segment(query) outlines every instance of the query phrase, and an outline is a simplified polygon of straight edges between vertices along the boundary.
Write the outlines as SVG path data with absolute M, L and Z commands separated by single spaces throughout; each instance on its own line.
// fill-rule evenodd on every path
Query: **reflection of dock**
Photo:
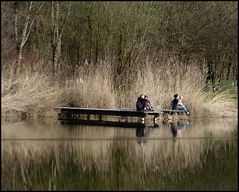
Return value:
M 58 114 L 58 119 L 63 123 L 70 123 L 91 124 L 100 124 L 98 125 L 107 124 L 113 124 L 112 126 L 115 124 L 122 124 L 129 123 L 127 124 L 135 123 L 139 123 L 144 124 L 146 120 L 150 119 L 150 116 L 153 121 L 153 123 L 155 123 L 155 119 L 159 116 L 159 112 L 146 111 L 142 112 L 128 109 L 129 110 L 121 109 L 100 109 L 88 108 L 66 107 L 58 107 L 57 109 L 61 111 Z M 119 117 L 124 118 L 124 122 L 110 121 L 108 121 L 104 120 L 108 117 Z M 135 119 L 136 118 L 137 122 L 129 122 Z
M 106 121 L 88 120 L 61 120 L 61 123 L 64 124 L 77 124 L 86 125 L 103 126 L 116 127 L 133 128 L 137 128 L 154 127 L 158 127 L 158 125 L 156 123 L 150 124 L 149 125 L 145 123 L 129 122 L 124 122 L 110 121 Z

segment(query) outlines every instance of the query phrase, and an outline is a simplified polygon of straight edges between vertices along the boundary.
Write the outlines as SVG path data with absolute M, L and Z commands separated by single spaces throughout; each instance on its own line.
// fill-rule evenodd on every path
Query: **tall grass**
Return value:
M 206 107 L 208 103 L 204 103 L 203 90 L 203 79 L 202 75 L 198 71 L 197 66 L 190 66 L 184 70 L 178 67 L 177 63 L 171 63 L 169 61 L 163 65 L 156 68 L 154 63 L 150 62 L 144 63 L 145 67 L 142 71 L 138 71 L 136 79 L 132 86 L 131 95 L 134 95 L 133 99 L 139 95 L 139 93 L 144 93 L 149 95 L 150 100 L 154 107 L 160 105 L 161 108 L 169 108 L 173 95 L 177 93 L 183 96 L 184 102 L 190 110 L 192 115 L 202 116 L 205 115 L 210 115 L 210 109 Z M 130 103 L 134 102 L 132 99 Z M 160 65 L 160 63 L 157 64 Z
M 114 88 L 112 77 L 113 77 L 112 72 L 109 66 L 105 66 L 95 67 L 90 66 L 85 73 L 81 73 L 74 79 L 67 79 L 63 88 L 63 92 L 59 95 L 60 99 L 59 101 L 59 105 L 70 105 L 82 107 L 110 108 L 114 108 L 118 107 L 116 103 L 117 94 Z
M 17 76 L 17 78 L 9 77 L 9 74 L 3 72 L 2 79 L 2 90 L 1 94 L 2 98 L 2 115 L 17 115 L 21 117 L 25 116 L 46 115 L 52 114 L 52 110 L 53 110 L 57 101 L 59 93 L 63 90 L 58 86 L 53 84 L 49 78 L 43 75 L 35 73 L 31 74 L 25 72 Z
M 18 114 L 22 117 L 46 116 L 55 116 L 55 107 L 67 105 L 72 106 L 100 108 L 135 108 L 135 104 L 138 96 L 142 93 L 148 95 L 149 98 L 156 111 L 157 107 L 168 108 L 172 98 L 175 93 L 182 95 L 185 103 L 190 110 L 192 116 L 198 116 L 202 117 L 211 115 L 216 112 L 213 107 L 217 102 L 221 105 L 229 101 L 226 95 L 222 97 L 217 96 L 212 99 L 207 99 L 203 90 L 203 78 L 197 66 L 192 64 L 185 68 L 180 67 L 177 62 L 166 61 L 163 63 L 156 63 L 147 59 L 139 64 L 136 67 L 126 71 L 118 78 L 115 74 L 111 63 L 103 62 L 98 66 L 87 65 L 79 69 L 77 74 L 69 78 L 64 78 L 63 72 L 59 73 L 57 83 L 48 75 L 44 72 L 38 73 L 26 70 L 19 74 L 12 75 L 10 69 L 3 69 L 2 74 L 2 116 L 10 116 L 14 114 Z

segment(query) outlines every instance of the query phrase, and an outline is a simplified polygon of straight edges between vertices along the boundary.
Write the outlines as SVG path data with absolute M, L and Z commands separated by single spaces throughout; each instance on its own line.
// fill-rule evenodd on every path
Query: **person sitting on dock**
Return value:
M 136 103 L 136 107 L 137 111 L 142 111 L 143 109 L 144 96 L 142 93 L 138 98 Z
M 189 114 L 189 112 L 185 105 L 183 104 L 182 100 L 182 96 L 181 96 L 177 94 L 175 94 L 174 97 L 174 99 L 172 100 L 170 108 L 173 110 L 183 110 L 188 116 Z
M 145 102 L 144 100 L 144 109 L 143 107 L 144 111 L 154 111 L 154 110 L 151 104 L 148 99 L 148 97 L 146 94 L 144 97 Z
M 154 110 L 150 103 L 148 99 L 148 96 L 146 95 L 141 94 L 138 98 L 136 103 L 136 107 L 137 111 L 154 111 Z
M 177 106 L 179 99 L 178 101 L 178 96 L 180 95 L 176 94 L 175 93 L 174 98 L 171 102 L 170 109 L 175 110 Z

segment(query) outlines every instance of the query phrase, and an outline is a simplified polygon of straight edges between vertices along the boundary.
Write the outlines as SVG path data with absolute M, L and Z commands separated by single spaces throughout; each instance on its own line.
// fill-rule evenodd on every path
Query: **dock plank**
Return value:
M 143 112 L 130 109 L 129 110 L 123 109 L 105 109 L 87 108 L 69 107 L 57 107 L 62 113 L 67 112 L 77 114 L 97 115 L 105 115 L 120 116 L 137 117 L 144 117 L 147 115 L 151 115 L 158 118 L 159 114 L 158 112 L 150 111 L 143 111 Z

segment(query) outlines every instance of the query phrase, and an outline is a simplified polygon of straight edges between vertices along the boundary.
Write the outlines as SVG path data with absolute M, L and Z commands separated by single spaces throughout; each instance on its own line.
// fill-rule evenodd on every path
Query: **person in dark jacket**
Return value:
M 144 96 L 142 93 L 138 98 L 136 103 L 136 107 L 137 111 L 143 111 L 144 100 Z
M 154 110 L 151 104 L 148 99 L 148 97 L 146 94 L 144 97 L 144 103 L 143 107 L 144 111 L 154 111 Z
M 150 103 L 148 99 L 148 96 L 146 95 L 141 94 L 138 98 L 136 103 L 136 107 L 137 111 L 152 111 L 154 110 Z
M 175 93 L 174 98 L 171 103 L 170 108 L 173 110 L 175 110 L 179 101 L 178 97 L 179 99 L 179 95 L 177 93 L 176 95 Z

